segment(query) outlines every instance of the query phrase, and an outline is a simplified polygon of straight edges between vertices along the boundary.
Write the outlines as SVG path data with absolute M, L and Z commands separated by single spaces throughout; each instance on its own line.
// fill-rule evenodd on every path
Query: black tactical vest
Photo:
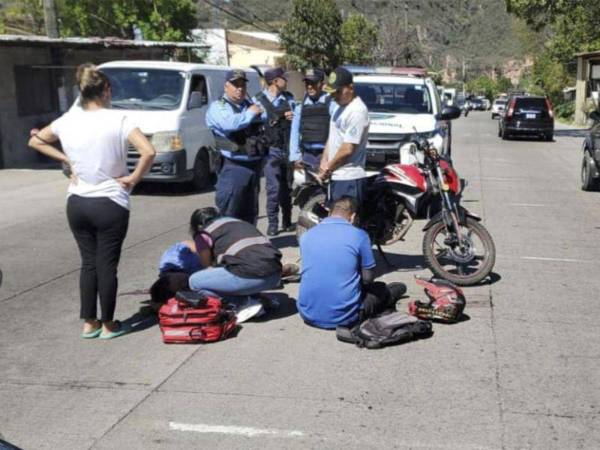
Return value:
M 229 133 L 227 139 L 215 134 L 214 137 L 219 150 L 226 150 L 240 154 L 244 154 L 250 156 L 264 156 L 268 151 L 269 145 L 265 138 L 264 125 L 259 122 L 253 122 L 247 127 L 241 130 Z M 241 107 L 230 101 L 223 96 L 220 100 L 229 104 L 236 113 L 241 113 Z
M 327 140 L 329 132 L 329 127 L 330 117 L 329 110 L 331 99 L 329 96 L 324 103 L 319 102 L 315 104 L 303 104 L 301 110 L 300 133 L 302 143 L 316 143 L 325 144 Z
M 271 146 L 277 148 L 281 149 L 287 152 L 289 147 L 289 141 L 291 130 L 291 122 L 285 118 L 285 113 L 291 110 L 288 100 L 292 95 L 287 92 L 281 93 L 285 96 L 285 101 L 281 101 L 279 105 L 275 107 L 264 93 L 260 92 L 255 98 L 261 103 L 267 113 L 267 122 L 265 125 L 265 133 Z
M 223 217 L 215 220 L 206 227 L 203 231 L 209 234 L 213 241 L 213 253 L 216 263 L 235 275 L 245 278 L 264 278 L 281 271 L 281 252 L 251 224 L 235 218 Z

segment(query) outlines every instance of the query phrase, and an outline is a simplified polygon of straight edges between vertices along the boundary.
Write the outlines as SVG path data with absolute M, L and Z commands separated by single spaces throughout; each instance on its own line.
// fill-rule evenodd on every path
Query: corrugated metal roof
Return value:
M 190 42 L 152 41 L 139 41 L 116 38 L 81 37 L 65 38 L 51 38 L 44 36 L 20 35 L 0 35 L 0 46 L 15 45 L 31 45 L 33 46 L 44 45 L 68 47 L 104 47 L 109 48 L 113 47 L 126 48 L 209 48 L 206 45 Z
M 575 56 L 580 57 L 578 56 L 585 57 L 589 57 L 600 56 L 600 50 L 596 50 L 598 51 L 586 52 L 584 52 L 575 54 Z

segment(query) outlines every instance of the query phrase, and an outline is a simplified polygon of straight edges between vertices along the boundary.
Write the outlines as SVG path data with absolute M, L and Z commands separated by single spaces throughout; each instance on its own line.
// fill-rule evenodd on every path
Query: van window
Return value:
M 102 71 L 107 75 L 111 82 L 112 108 L 148 110 L 173 110 L 178 108 L 182 99 L 185 82 L 185 74 L 179 71 L 135 68 L 103 68 Z
M 355 89 L 357 94 L 363 101 L 371 112 L 389 112 L 415 114 L 432 114 L 432 103 L 427 89 L 425 85 L 403 84 L 375 83 L 355 83 Z
M 207 104 L 208 100 L 206 81 L 205 77 L 201 75 L 193 75 L 191 79 L 190 86 L 190 94 L 188 97 L 188 109 L 198 108 L 202 106 Z

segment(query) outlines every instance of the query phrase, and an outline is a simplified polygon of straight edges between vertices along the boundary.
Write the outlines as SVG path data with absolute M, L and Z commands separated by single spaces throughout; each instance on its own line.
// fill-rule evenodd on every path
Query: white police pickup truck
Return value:
M 173 183 L 191 181 L 196 188 L 205 187 L 216 167 L 219 157 L 214 150 L 214 137 L 205 124 L 205 115 L 209 103 L 222 97 L 226 71 L 231 67 L 160 61 L 113 61 L 98 66 L 111 80 L 112 108 L 123 111 L 135 122 L 156 148 L 157 154 L 150 170 L 144 177 L 144 181 Z M 246 73 L 249 80 L 248 93 L 253 94 L 260 90 L 259 76 L 254 69 L 247 69 Z M 132 147 L 128 154 L 128 166 L 131 171 L 135 166 L 139 155 Z
M 457 107 L 447 106 L 443 107 L 435 84 L 430 78 L 414 75 L 374 74 L 354 75 L 355 90 L 369 109 L 370 123 L 367 150 L 367 168 L 376 170 L 388 164 L 401 162 L 405 164 L 412 162 L 402 160 L 400 148 L 405 144 L 413 140 L 416 134 L 426 137 L 441 154 L 451 155 L 451 128 L 449 120 L 458 117 L 460 111 Z

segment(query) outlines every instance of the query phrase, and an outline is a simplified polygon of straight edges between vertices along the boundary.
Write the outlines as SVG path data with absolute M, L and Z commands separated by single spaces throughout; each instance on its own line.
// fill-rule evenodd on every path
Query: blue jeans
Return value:
M 233 274 L 223 267 L 205 269 L 197 272 L 192 275 L 189 280 L 189 285 L 192 290 L 204 293 L 208 295 L 216 295 L 220 297 L 227 298 L 243 296 L 249 296 L 260 293 L 265 290 L 273 289 L 279 285 L 281 274 L 278 272 L 265 278 L 243 278 Z
M 360 179 L 348 180 L 332 180 L 329 186 L 328 199 L 331 205 L 332 204 L 343 196 L 348 196 L 354 198 L 357 202 L 359 210 L 360 210 L 363 200 L 366 181 L 365 177 Z

